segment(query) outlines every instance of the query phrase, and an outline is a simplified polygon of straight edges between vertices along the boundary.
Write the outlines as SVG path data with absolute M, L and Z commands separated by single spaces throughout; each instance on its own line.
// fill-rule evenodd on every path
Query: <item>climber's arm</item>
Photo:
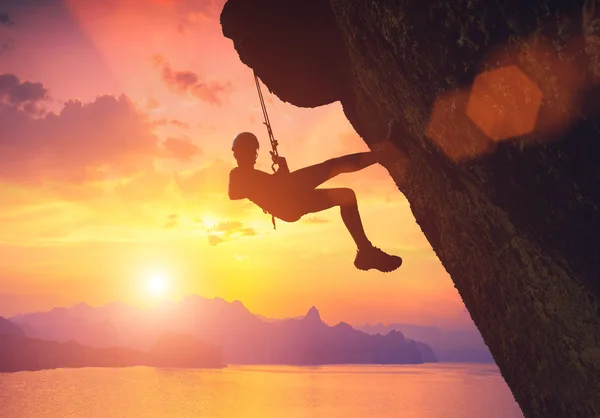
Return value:
M 231 200 L 237 200 L 244 199 L 245 196 L 240 186 L 241 186 L 239 179 L 239 173 L 232 169 L 229 176 L 228 195 Z

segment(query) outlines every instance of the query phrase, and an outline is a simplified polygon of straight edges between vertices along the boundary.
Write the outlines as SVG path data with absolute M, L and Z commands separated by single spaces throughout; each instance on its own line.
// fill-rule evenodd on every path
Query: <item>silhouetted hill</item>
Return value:
M 73 340 L 95 347 L 104 348 L 112 346 L 126 347 L 146 351 L 165 333 L 187 334 L 214 345 L 221 347 L 223 359 L 228 364 L 329 364 L 352 363 L 420 363 L 424 361 L 437 361 L 430 348 L 405 340 L 402 334 L 387 336 L 372 336 L 354 329 L 350 325 L 341 323 L 333 327 L 324 324 L 316 307 L 312 307 L 304 317 L 272 321 L 264 321 L 248 311 L 240 301 L 230 303 L 220 298 L 209 299 L 198 296 L 190 296 L 175 304 L 166 304 L 157 308 L 143 311 L 118 304 L 96 308 L 81 304 L 68 308 L 59 308 L 43 313 L 35 313 L 16 316 L 12 318 L 16 323 L 29 326 L 30 336 L 49 340 L 64 341 Z
M 451 330 L 430 326 L 423 326 L 408 324 L 401 324 L 395 323 L 388 325 L 379 324 L 373 325 L 365 324 L 356 328 L 369 334 L 375 334 L 380 333 L 385 335 L 392 330 L 397 330 L 401 332 L 408 338 L 425 343 L 431 347 L 438 360 L 444 362 L 486 362 L 493 363 L 494 361 L 492 356 L 479 333 L 475 327 L 471 329 Z
M 72 341 L 64 342 L 48 341 L 30 338 L 21 335 L 9 334 L 0 335 L 0 372 L 30 371 L 57 368 L 102 367 L 119 367 L 142 366 L 166 367 L 205 368 L 216 368 L 223 367 L 220 350 L 216 347 L 202 342 L 190 336 L 168 334 L 160 338 L 155 345 L 149 352 L 125 348 L 94 348 Z
M 17 335 L 24 336 L 24 332 L 14 323 L 2 317 L 0 317 L 0 335 Z

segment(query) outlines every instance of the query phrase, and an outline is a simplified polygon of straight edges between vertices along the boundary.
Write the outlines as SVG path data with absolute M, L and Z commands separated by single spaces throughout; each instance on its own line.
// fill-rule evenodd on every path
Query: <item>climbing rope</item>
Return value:
M 273 161 L 271 167 L 274 173 L 278 171 L 274 168 L 278 164 L 277 160 L 279 156 L 277 148 L 278 143 L 274 136 L 268 115 L 267 110 L 264 99 L 261 89 L 259 79 L 254 70 L 254 77 L 261 106 L 261 107 L 265 121 L 263 123 L 267 128 L 268 133 L 270 142 L 272 149 L 270 152 Z
M 266 126 L 272 150 L 270 152 L 272 159 L 272 163 L 271 167 L 274 173 L 277 173 L 280 167 L 278 161 L 279 156 L 277 148 L 278 143 L 274 136 L 268 115 L 267 110 L 262 92 L 260 85 L 259 78 L 254 70 L 254 77 L 257 90 L 264 118 L 265 119 L 264 124 Z M 276 228 L 275 217 L 272 214 L 272 223 L 275 230 Z M 263 209 L 264 213 L 268 213 L 267 211 Z M 276 164 L 279 168 L 275 169 Z

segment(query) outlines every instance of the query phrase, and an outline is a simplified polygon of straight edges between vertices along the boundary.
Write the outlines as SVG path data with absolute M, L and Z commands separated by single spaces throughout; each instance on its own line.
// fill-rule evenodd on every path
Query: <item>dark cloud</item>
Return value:
M 7 52 L 12 50 L 14 46 L 14 34 L 11 28 L 14 24 L 8 13 L 0 13 L 0 55 Z M 1 4 L 3 0 L 0 0 Z
M 22 81 L 12 73 L 0 74 L 0 106 L 9 106 L 21 108 L 30 111 L 35 110 L 41 101 L 49 100 L 47 89 L 40 83 L 34 83 L 27 81 Z
M 158 67 L 161 71 L 162 79 L 170 90 L 176 93 L 184 95 L 190 94 L 201 100 L 214 105 L 218 105 L 222 104 L 222 97 L 231 91 L 231 87 L 229 83 L 222 83 L 214 81 L 206 82 L 196 73 L 191 71 L 174 71 L 166 59 L 160 55 L 156 55 L 153 59 L 154 65 Z
M 2 25 L 9 26 L 14 24 L 14 22 L 13 22 L 8 14 L 9 13 L 0 13 L 0 25 Z
M 0 39 L 0 55 L 13 49 L 13 44 L 8 40 L 4 41 Z
M 189 139 L 185 138 L 179 138 L 169 137 L 163 142 L 163 146 L 169 155 L 170 156 L 181 161 L 189 161 L 194 157 L 200 154 L 200 148 L 196 145 L 192 143 Z
M 0 13 L 0 25 L 9 26 L 11 26 L 15 24 L 8 14 L 9 13 Z

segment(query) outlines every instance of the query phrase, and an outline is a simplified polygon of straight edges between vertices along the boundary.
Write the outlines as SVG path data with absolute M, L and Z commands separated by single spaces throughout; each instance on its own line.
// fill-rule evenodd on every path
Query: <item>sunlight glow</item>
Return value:
M 206 215 L 202 217 L 202 221 L 205 226 L 208 230 L 212 230 L 215 226 L 216 227 L 219 222 L 218 221 L 214 216 L 210 215 Z
M 164 296 L 166 292 L 167 288 L 167 281 L 166 277 L 162 274 L 154 274 L 148 278 L 146 285 L 147 285 L 147 289 L 149 293 L 155 296 Z

